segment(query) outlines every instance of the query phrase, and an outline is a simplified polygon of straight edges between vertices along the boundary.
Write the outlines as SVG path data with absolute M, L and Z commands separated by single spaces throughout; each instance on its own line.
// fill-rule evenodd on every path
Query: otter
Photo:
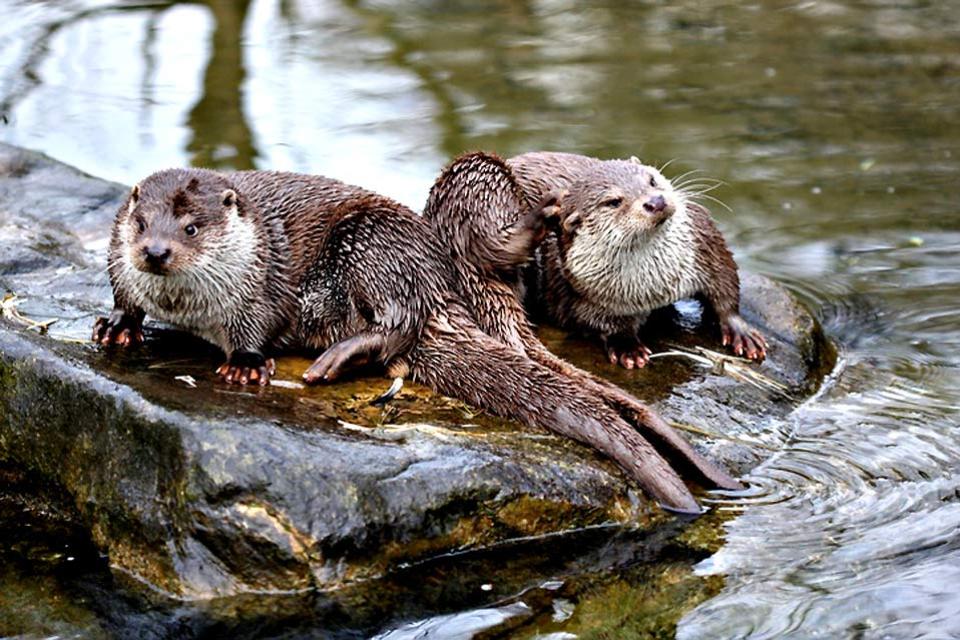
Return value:
M 526 206 L 524 193 L 507 163 L 492 153 L 475 152 L 462 155 L 445 168 L 432 187 L 423 213 L 456 267 L 454 278 L 456 292 L 472 311 L 475 323 L 485 332 L 545 368 L 575 383 L 579 389 L 601 400 L 607 413 L 611 411 L 658 445 L 674 461 L 693 471 L 703 482 L 726 489 L 738 489 L 742 486 L 726 473 L 702 457 L 649 407 L 610 382 L 578 368 L 550 352 L 536 336 L 517 293 L 522 268 L 531 261 L 535 248 L 558 223 L 566 191 L 546 192 L 535 206 Z
M 267 384 L 275 365 L 263 355 L 266 349 L 287 346 L 296 341 L 297 285 L 315 257 L 330 210 L 343 201 L 373 194 L 329 178 L 268 171 L 246 171 L 223 174 L 206 169 L 171 169 L 155 173 L 134 187 L 118 212 L 111 234 L 108 269 L 114 294 L 114 308 L 109 317 L 97 319 L 92 338 L 103 345 L 133 346 L 143 341 L 142 323 L 146 314 L 181 327 L 222 348 L 228 359 L 217 371 L 226 382 Z M 298 206 L 303 201 L 315 206 Z
M 458 294 L 458 264 L 452 260 L 429 220 L 380 195 L 326 178 L 271 172 L 222 173 L 192 169 L 160 172 L 139 183 L 118 213 L 109 255 L 116 308 L 109 318 L 97 320 L 94 336 L 99 342 L 127 347 L 142 342 L 142 322 L 146 313 L 179 325 L 222 346 L 229 357 L 220 374 L 227 382 L 264 384 L 272 372 L 265 350 L 308 347 L 322 351 L 303 376 L 308 383 L 334 381 L 361 363 L 377 363 L 394 374 L 405 374 L 439 392 L 508 418 L 543 427 L 586 444 L 612 459 L 667 509 L 696 514 L 701 510 L 677 472 L 656 448 L 665 438 L 645 439 L 634 427 L 643 419 L 669 430 L 649 407 L 629 419 L 591 389 L 583 389 L 577 379 L 542 364 L 481 328 L 473 304 Z M 699 470 L 704 478 L 728 477 L 697 455 L 685 460 L 680 449 L 679 463 Z M 525 209 L 517 215 L 539 230 L 544 212 Z M 473 183 L 477 193 L 490 191 L 482 181 Z M 666 455 L 676 456 L 678 449 L 668 441 Z M 715 484 L 735 487 L 735 480 Z
M 599 335 L 611 363 L 627 368 L 644 367 L 650 354 L 639 334 L 650 312 L 685 298 L 698 297 L 719 321 L 722 341 L 737 355 L 761 362 L 766 356 L 766 340 L 739 315 L 740 287 L 736 263 L 708 210 L 691 199 L 693 195 L 676 188 L 660 171 L 637 160 L 603 160 L 569 153 L 536 152 L 515 156 L 507 161 L 529 202 L 534 202 L 550 191 L 565 188 L 568 192 L 559 221 L 536 251 L 536 260 L 524 284 L 526 305 L 531 314 L 567 329 Z

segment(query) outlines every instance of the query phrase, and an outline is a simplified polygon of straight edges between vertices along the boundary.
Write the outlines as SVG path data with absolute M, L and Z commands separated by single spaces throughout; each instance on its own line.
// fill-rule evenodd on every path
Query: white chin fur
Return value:
M 573 285 L 577 292 L 613 315 L 639 315 L 667 305 L 697 293 L 696 244 L 684 203 L 677 203 L 677 210 L 672 217 L 651 233 L 642 234 L 627 241 L 622 231 L 613 226 L 602 229 L 580 229 L 567 253 L 565 264 Z

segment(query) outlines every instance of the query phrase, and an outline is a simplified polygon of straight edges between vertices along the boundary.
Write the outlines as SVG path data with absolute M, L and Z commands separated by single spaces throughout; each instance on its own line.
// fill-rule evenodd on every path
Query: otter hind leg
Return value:
M 558 224 L 559 214 L 563 197 L 566 192 L 552 191 L 546 195 L 535 205 L 527 210 L 519 220 L 501 230 L 497 239 L 488 249 L 489 254 L 486 258 L 490 267 L 500 270 L 506 270 L 523 265 L 531 259 L 536 248 L 544 239 L 550 227 Z M 479 266 L 485 266 L 481 260 Z
M 742 485 L 725 471 L 699 454 L 689 443 L 649 407 L 612 383 L 581 369 L 559 358 L 547 349 L 527 327 L 522 327 L 521 332 L 525 350 L 530 358 L 548 368 L 576 381 L 578 385 L 591 390 L 600 397 L 626 421 L 646 437 L 655 447 L 662 454 L 674 464 L 692 472 L 709 485 L 730 490 L 743 489 Z
M 326 349 L 303 374 L 303 380 L 309 384 L 320 382 L 333 382 L 351 369 L 359 367 L 377 359 L 380 354 L 385 351 L 388 344 L 388 338 L 383 334 L 371 332 L 364 332 L 334 344 Z
M 477 151 L 460 156 L 444 169 L 431 189 L 423 214 L 456 261 L 465 262 L 484 272 L 505 272 L 510 273 L 530 260 L 536 247 L 545 237 L 549 228 L 559 226 L 560 212 L 564 191 L 549 192 L 531 206 L 527 204 L 508 166 L 497 156 Z
M 636 427 L 653 446 L 675 466 L 691 472 L 701 480 L 715 487 L 728 490 L 743 490 L 743 485 L 724 470 L 701 455 L 673 428 L 647 406 L 634 399 L 614 385 L 604 388 L 604 395 L 611 404 L 617 407 L 626 420 Z
M 609 457 L 636 479 L 646 491 L 657 499 L 663 508 L 679 513 L 700 514 L 702 510 L 676 471 L 649 441 L 622 420 L 616 419 L 602 410 L 591 416 L 582 412 L 571 412 L 567 406 L 560 405 L 553 415 L 555 422 L 543 425 L 567 436 L 590 445 Z

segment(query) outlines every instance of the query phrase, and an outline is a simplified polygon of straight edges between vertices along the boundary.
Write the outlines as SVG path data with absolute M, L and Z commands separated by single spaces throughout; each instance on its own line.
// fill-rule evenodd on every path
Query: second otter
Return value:
M 455 266 L 452 283 L 458 296 L 471 311 L 473 320 L 481 330 L 513 350 L 563 378 L 574 382 L 579 392 L 602 400 L 604 415 L 616 415 L 654 442 L 674 460 L 680 460 L 709 484 L 729 489 L 740 488 L 739 483 L 700 455 L 650 408 L 620 388 L 555 356 L 537 338 L 516 293 L 518 269 L 529 261 L 533 251 L 562 208 L 563 193 L 550 192 L 533 207 L 524 207 L 524 195 L 512 172 L 502 159 L 487 153 L 469 153 L 458 158 L 442 172 L 431 189 L 423 214 Z M 624 440 L 636 439 L 636 434 L 625 433 Z
M 761 361 L 766 353 L 766 340 L 739 315 L 740 287 L 735 260 L 707 210 L 683 196 L 659 171 L 636 160 L 602 160 L 569 153 L 534 152 L 513 157 L 507 161 L 529 201 L 534 202 L 550 190 L 568 189 L 558 230 L 549 234 L 537 252 L 535 271 L 528 297 L 528 308 L 565 328 L 591 332 L 602 339 L 610 361 L 628 368 L 644 365 L 650 353 L 638 336 L 650 312 L 687 297 L 700 297 L 718 318 L 723 341 L 738 355 Z

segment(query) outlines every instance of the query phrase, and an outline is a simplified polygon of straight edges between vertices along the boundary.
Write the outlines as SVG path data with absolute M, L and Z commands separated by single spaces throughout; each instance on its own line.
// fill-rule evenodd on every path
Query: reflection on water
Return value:
M 727 575 L 723 591 L 686 614 L 677 630 L 683 638 L 948 637 L 960 627 L 960 435 L 958 429 L 960 346 L 960 165 L 960 26 L 953 3 L 871 0 L 856 2 L 590 2 L 502 0 L 496 3 L 293 0 L 121 3 L 91 1 L 66 3 L 6 2 L 0 32 L 0 134 L 7 141 L 40 149 L 99 175 L 130 182 L 160 166 L 189 163 L 240 168 L 253 166 L 319 172 L 368 185 L 418 207 L 439 165 L 461 150 L 480 147 L 510 154 L 541 147 L 673 162 L 677 173 L 695 168 L 728 183 L 717 193 L 735 213 L 716 213 L 743 266 L 783 280 L 814 309 L 842 348 L 842 364 L 827 389 L 776 426 L 789 444 L 752 474 L 750 495 L 720 504 L 732 514 L 723 549 L 696 567 L 697 573 Z M 506 615 L 493 601 L 476 595 L 461 618 L 451 606 L 422 622 L 419 629 Z M 568 594 L 575 613 L 553 631 L 590 634 L 582 619 L 592 602 L 587 594 Z M 510 633 L 532 638 L 530 628 Z
M 209 0 L 208 5 L 214 20 L 214 29 L 210 39 L 210 53 L 203 79 L 203 87 L 199 99 L 190 110 L 187 125 L 193 136 L 187 146 L 191 165 L 218 168 L 253 169 L 256 156 L 251 131 L 244 114 L 242 93 L 245 76 L 242 47 L 243 26 L 248 12 L 249 0 Z
M 152 2 L 148 3 L 84 2 L 64 4 L 21 2 L 0 6 L 5 21 L 0 25 L 0 111 L 9 123 L 0 127 L 0 140 L 39 149 L 99 176 L 131 183 L 160 167 L 190 164 L 237 169 L 259 167 L 324 173 L 368 185 L 373 177 L 381 191 L 417 206 L 447 156 L 433 147 L 435 109 L 429 93 L 418 88 L 418 76 L 399 59 L 393 61 L 390 48 L 361 10 L 338 2 L 296 2 L 209 0 L 202 2 Z

